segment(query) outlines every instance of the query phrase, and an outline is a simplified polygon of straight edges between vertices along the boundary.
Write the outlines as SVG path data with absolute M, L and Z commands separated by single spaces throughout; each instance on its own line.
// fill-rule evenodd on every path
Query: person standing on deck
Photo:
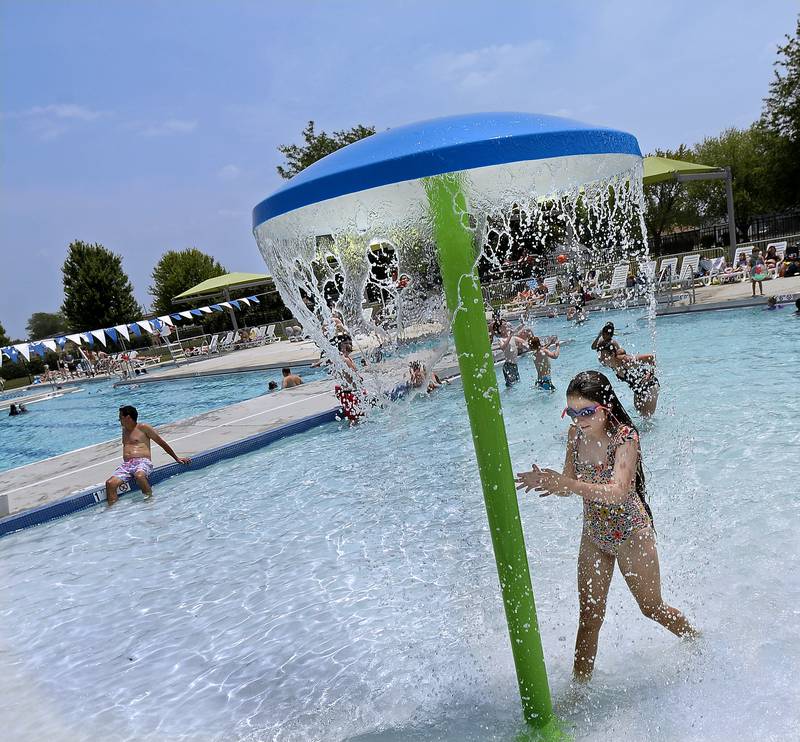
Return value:
M 117 489 L 122 483 L 135 480 L 146 497 L 153 495 L 148 479 L 153 470 L 151 458 L 151 440 L 156 443 L 177 462 L 185 465 L 191 462 L 190 458 L 178 457 L 168 443 L 162 439 L 152 426 L 145 423 L 138 423 L 138 412 L 134 406 L 126 405 L 119 408 L 119 420 L 122 428 L 123 462 L 106 482 L 106 497 L 109 507 L 118 500 Z

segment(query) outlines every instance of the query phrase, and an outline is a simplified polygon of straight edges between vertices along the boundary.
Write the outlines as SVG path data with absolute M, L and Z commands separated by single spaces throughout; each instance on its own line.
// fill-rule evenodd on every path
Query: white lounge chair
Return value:
M 233 345 L 235 335 L 238 339 L 238 331 L 234 336 L 234 331 L 228 331 L 223 340 L 219 343 L 219 349 L 222 351 L 226 351 L 231 349 Z
M 263 343 L 271 343 L 277 341 L 278 339 L 275 334 L 275 324 L 270 324 L 266 329 L 263 338 Z
M 259 326 L 256 330 L 255 336 L 253 340 L 249 344 L 255 346 L 264 344 L 266 339 L 266 334 L 267 326 L 265 325 L 263 326 Z
M 695 274 L 698 269 L 700 258 L 700 254 L 690 254 L 684 256 L 681 264 L 681 268 L 678 277 L 678 282 L 682 284 L 685 282 L 693 282 Z
M 671 285 L 676 280 L 678 259 L 677 257 L 671 257 L 662 259 L 658 279 L 658 286 Z
M 219 340 L 222 333 L 216 334 L 212 337 L 210 342 L 208 346 L 208 354 L 211 354 L 219 352 Z
M 612 296 L 613 294 L 626 288 L 629 271 L 629 263 L 623 263 L 617 265 L 614 267 L 610 283 L 603 291 L 603 297 Z
M 728 274 L 724 273 L 727 266 L 725 256 L 720 256 L 712 261 L 712 264 L 708 274 L 702 278 L 706 286 L 711 284 L 715 278 L 721 282 L 722 282 L 722 278 Z
M 557 286 L 558 278 L 556 277 L 544 277 L 543 282 L 544 286 L 548 289 L 547 298 L 548 301 L 552 299 L 554 300 Z
M 732 267 L 732 272 L 721 274 L 721 281 L 741 281 L 746 280 L 749 276 L 749 267 L 745 270 L 741 270 L 737 268 L 740 256 L 744 255 L 749 259 L 753 249 L 753 245 L 738 246 L 734 253 L 734 257 Z

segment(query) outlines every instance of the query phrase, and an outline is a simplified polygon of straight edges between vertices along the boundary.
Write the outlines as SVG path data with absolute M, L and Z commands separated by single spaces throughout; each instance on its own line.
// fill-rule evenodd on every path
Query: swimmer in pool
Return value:
M 567 390 L 567 406 L 562 414 L 572 420 L 568 435 L 565 461 L 562 473 L 534 465 L 532 471 L 517 473 L 517 488 L 526 492 L 535 491 L 542 497 L 552 495 L 581 497 L 583 501 L 583 530 L 578 559 L 579 623 L 575 648 L 573 676 L 577 682 L 588 682 L 592 676 L 610 583 L 616 563 L 642 613 L 680 637 L 697 637 L 698 633 L 681 612 L 664 602 L 662 596 L 659 564 L 652 514 L 645 498 L 645 479 L 638 432 L 604 375 L 596 371 L 584 371 L 572 379 Z
M 620 349 L 619 343 L 614 339 L 615 327 L 613 322 L 607 322 L 603 327 L 600 333 L 591 344 L 592 350 L 598 350 L 599 345 L 611 345 L 616 351 Z
M 613 370 L 619 380 L 624 381 L 632 390 L 634 397 L 634 408 L 644 417 L 652 416 L 656 412 L 660 387 L 660 383 L 655 374 L 655 366 L 656 360 L 654 354 L 641 354 L 633 355 L 627 354 L 625 350 L 612 343 L 605 344 L 601 343 L 598 347 L 598 357 L 601 364 Z
M 537 372 L 537 378 L 535 386 L 546 391 L 556 391 L 551 378 L 551 367 L 550 360 L 559 358 L 560 352 L 560 344 L 557 338 L 551 338 L 550 342 L 544 343 L 538 336 L 533 336 L 529 342 L 530 350 L 533 354 L 534 358 L 534 362 Z

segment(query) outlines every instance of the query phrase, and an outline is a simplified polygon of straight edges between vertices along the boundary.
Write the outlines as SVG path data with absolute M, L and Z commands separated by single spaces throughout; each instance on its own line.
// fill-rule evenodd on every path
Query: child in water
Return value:
M 699 635 L 681 612 L 664 602 L 662 597 L 659 565 L 652 514 L 645 498 L 645 481 L 638 432 L 614 392 L 608 379 L 598 371 L 584 371 L 572 379 L 567 390 L 567 406 L 561 416 L 568 415 L 572 421 L 568 436 L 563 473 L 534 466 L 531 471 L 517 474 L 518 489 L 540 492 L 540 498 L 553 494 L 564 496 L 577 495 L 583 499 L 583 531 L 578 559 L 579 624 L 574 654 L 574 680 L 587 683 L 593 672 L 601 626 L 605 615 L 606 601 L 615 563 L 619 564 L 620 570 L 642 613 L 681 638 Z
M 560 351 L 560 344 L 557 339 L 552 339 L 548 344 L 542 344 L 541 339 L 537 336 L 533 336 L 530 341 L 530 349 L 534 356 L 534 362 L 537 372 L 537 379 L 535 383 L 535 387 L 548 391 L 555 391 L 555 387 L 552 382 L 550 360 L 559 358 Z M 554 344 L 555 350 L 550 349 Z

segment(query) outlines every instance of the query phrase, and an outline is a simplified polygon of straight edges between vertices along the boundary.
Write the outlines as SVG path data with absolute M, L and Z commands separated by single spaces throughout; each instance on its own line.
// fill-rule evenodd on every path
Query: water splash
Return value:
M 322 351 L 331 370 L 353 395 L 364 414 L 410 382 L 409 362 L 419 361 L 429 376 L 436 365 L 449 361 L 451 318 L 445 305 L 432 226 L 422 180 L 391 184 L 310 205 L 272 219 L 255 229 L 256 240 L 285 304 Z M 624 266 L 625 276 L 636 276 L 634 286 L 622 286 L 609 294 L 608 306 L 617 308 L 637 301 L 654 310 L 652 273 L 648 272 L 640 159 L 622 154 L 564 157 L 480 168 L 460 173 L 468 202 L 453 205 L 474 237 L 474 267 L 482 282 L 487 313 L 519 309 L 523 321 L 535 323 L 543 308 L 519 303 L 534 281 L 549 280 L 560 301 L 553 311 L 564 311 L 564 304 L 582 303 L 582 294 L 590 290 L 587 279 L 594 269 L 601 287 L 610 284 L 615 266 Z M 349 340 L 359 362 L 356 373 L 346 360 Z

